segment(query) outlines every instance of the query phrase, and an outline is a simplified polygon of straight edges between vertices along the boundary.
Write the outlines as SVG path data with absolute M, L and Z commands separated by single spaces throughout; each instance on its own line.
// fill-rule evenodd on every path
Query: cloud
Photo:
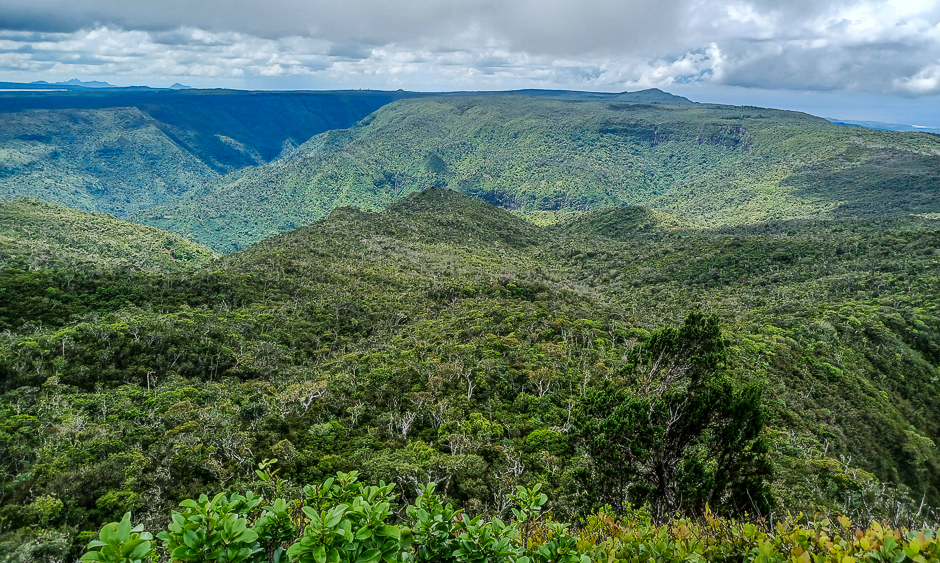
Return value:
M 933 65 L 918 71 L 914 75 L 894 79 L 894 87 L 901 91 L 916 95 L 927 94 L 936 94 L 940 93 L 940 65 Z
M 884 93 L 914 96 L 940 94 L 940 3 L 935 0 L 565 0 L 411 0 L 395 2 L 368 0 L 200 0 L 127 1 L 0 0 L 0 66 L 8 80 L 29 72 L 46 72 L 49 78 L 78 76 L 152 78 L 182 81 L 234 80 L 275 88 L 285 83 L 317 86 L 430 89 L 540 87 L 618 90 L 640 87 L 696 83 L 746 88 Z

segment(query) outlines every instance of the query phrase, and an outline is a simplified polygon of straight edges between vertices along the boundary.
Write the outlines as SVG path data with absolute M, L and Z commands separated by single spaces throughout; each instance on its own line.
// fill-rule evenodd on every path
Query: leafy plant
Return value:
M 258 534 L 249 527 L 248 514 L 260 504 L 261 499 L 249 493 L 244 496 L 236 494 L 229 496 L 220 493 L 211 499 L 202 494 L 198 500 L 186 499 L 179 505 L 186 510 L 182 512 L 174 512 L 167 530 L 157 535 L 173 560 L 185 562 L 238 563 L 248 560 L 263 549 L 258 543 Z
M 454 559 L 459 563 L 496 563 L 505 561 L 511 563 L 528 563 L 529 559 L 524 554 L 523 548 L 515 543 L 519 536 L 519 531 L 514 526 L 506 524 L 497 518 L 487 522 L 483 521 L 481 516 L 470 519 L 465 517 L 458 520 L 457 525 L 458 533 L 457 548 L 453 553 Z
M 91 541 L 85 549 L 89 550 L 82 556 L 82 561 L 105 563 L 142 563 L 155 560 L 156 556 L 151 546 L 152 536 L 147 532 L 143 531 L 143 525 L 132 526 L 130 520 L 131 516 L 128 511 L 120 522 L 114 522 L 106 525 L 101 529 L 98 540 Z
M 319 511 L 309 506 L 304 506 L 303 511 L 309 519 L 302 538 L 287 551 L 292 562 L 314 563 L 394 563 L 399 560 L 402 551 L 410 546 L 411 534 L 387 522 L 391 505 L 381 499 L 376 502 L 371 502 L 361 495 L 353 499 L 351 504 L 340 504 L 329 509 Z M 377 487 L 373 487 L 372 496 L 374 501 Z
M 277 497 L 271 504 L 261 504 L 262 515 L 252 524 L 252 531 L 258 534 L 258 541 L 263 549 L 269 563 L 279 563 L 285 554 L 287 549 L 284 545 L 289 545 L 299 534 L 292 517 L 292 506 L 300 503 L 292 502 Z
M 421 563 L 446 563 L 455 561 L 454 553 L 459 547 L 458 541 L 459 531 L 458 522 L 463 516 L 458 513 L 450 503 L 444 504 L 443 497 L 436 493 L 436 483 L 429 483 L 424 486 L 422 494 L 418 496 L 413 505 L 406 506 L 406 515 L 412 524 L 413 544 L 412 553 L 406 553 L 406 559 Z

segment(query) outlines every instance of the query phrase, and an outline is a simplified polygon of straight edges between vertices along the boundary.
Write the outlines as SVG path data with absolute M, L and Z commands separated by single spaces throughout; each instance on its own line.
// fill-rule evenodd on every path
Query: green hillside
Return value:
M 216 255 L 207 248 L 191 242 L 175 234 L 149 227 L 118 220 L 109 215 L 88 213 L 34 199 L 19 199 L 0 203 L 0 268 L 22 268 L 27 269 L 54 268 L 177 271 L 208 264 Z
M 96 110 L 32 110 L 0 116 L 0 153 L 3 157 L 0 174 L 0 191 L 6 199 L 33 197 L 91 211 L 102 211 L 122 216 L 139 209 L 170 201 L 177 201 L 190 189 L 216 178 L 218 174 L 196 156 L 167 137 L 154 120 L 136 108 L 111 108 Z
M 181 233 L 223 252 L 241 248 L 277 232 L 323 218 L 337 205 L 376 210 L 413 191 L 441 185 L 514 211 L 546 219 L 560 211 L 583 211 L 635 204 L 672 215 L 676 220 L 711 226 L 804 218 L 840 218 L 889 213 L 902 214 L 939 212 L 940 138 L 927 134 L 895 133 L 844 127 L 805 114 L 749 107 L 572 100 L 510 94 L 403 99 L 380 109 L 351 129 L 322 133 L 285 158 L 222 179 L 193 191 L 187 200 L 175 206 L 139 212 L 133 219 Z
M 122 217 L 137 210 L 178 202 L 189 190 L 237 169 L 267 162 L 323 131 L 347 127 L 386 103 L 413 94 L 388 92 L 252 92 L 213 90 L 174 91 L 139 89 L 86 90 L 63 92 L 16 92 L 0 90 L 0 198 L 33 197 L 91 211 L 102 211 Z
M 625 207 L 616 207 L 573 215 L 568 221 L 559 223 L 554 230 L 560 235 L 580 237 L 589 236 L 596 236 L 626 241 L 633 238 L 639 233 L 672 230 L 692 227 L 690 222 L 680 220 L 671 215 L 640 206 L 627 206 Z
M 940 289 L 940 221 L 925 216 L 909 220 L 859 219 L 791 220 L 709 230 L 688 227 L 656 212 L 636 208 L 583 215 L 579 233 L 566 226 L 540 227 L 451 189 L 411 194 L 381 213 L 337 208 L 322 222 L 278 235 L 205 268 L 179 273 L 77 271 L 71 268 L 0 270 L 4 303 L 31 303 L 27 313 L 0 318 L 0 432 L 4 528 L 0 546 L 18 546 L 44 529 L 77 554 L 91 531 L 129 511 L 152 530 L 165 526 L 167 512 L 182 499 L 223 491 L 268 490 L 253 471 L 261 460 L 274 458 L 291 495 L 340 471 L 361 470 L 363 480 L 393 482 L 406 500 L 416 498 L 416 484 L 436 480 L 446 497 L 472 514 L 499 515 L 515 485 L 541 485 L 557 518 L 572 518 L 617 499 L 599 488 L 598 442 L 579 434 L 578 422 L 590 402 L 641 391 L 637 378 L 657 370 L 643 352 L 684 325 L 689 331 L 716 314 L 722 333 L 715 359 L 732 397 L 743 389 L 762 389 L 764 431 L 748 448 L 767 465 L 754 464 L 750 501 L 731 495 L 710 504 L 714 511 L 754 513 L 766 501 L 777 511 L 842 511 L 858 521 L 916 513 L 920 502 L 940 506 L 940 312 L 935 299 Z M 617 472 L 629 461 L 615 458 Z
M 12 84 L 13 90 L 0 90 L 0 199 L 35 197 L 85 210 L 106 212 L 122 217 L 158 205 L 176 204 L 196 187 L 243 168 L 267 163 L 320 133 L 349 127 L 367 115 L 394 100 L 430 95 L 400 91 L 270 92 L 215 90 L 157 90 L 145 88 L 75 88 L 61 92 L 19 91 L 30 86 Z M 613 94 L 557 91 L 525 91 L 529 94 L 561 99 L 599 99 L 611 101 L 689 101 L 654 89 L 640 92 Z M 429 94 L 446 98 L 454 94 Z

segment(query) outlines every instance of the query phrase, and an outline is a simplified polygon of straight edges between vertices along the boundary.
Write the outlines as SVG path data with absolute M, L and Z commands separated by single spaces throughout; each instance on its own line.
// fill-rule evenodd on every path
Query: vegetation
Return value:
M 0 268 L 18 268 L 24 270 L 48 269 L 177 271 L 208 264 L 216 255 L 209 249 L 176 235 L 150 227 L 124 222 L 104 214 L 91 214 L 34 199 L 18 199 L 0 203 Z
M 768 494 L 763 489 L 763 480 L 771 472 L 765 461 L 766 448 L 761 435 L 763 424 L 760 387 L 752 385 L 739 390 L 721 370 L 726 359 L 725 344 L 716 318 L 691 313 L 681 328 L 656 331 L 645 343 L 630 350 L 628 373 L 634 378 L 627 387 L 609 383 L 591 390 L 578 402 L 572 431 L 580 440 L 590 464 L 583 486 L 596 497 L 591 504 L 613 506 L 620 514 L 632 506 L 649 506 L 657 522 L 677 513 L 702 513 L 706 506 L 734 506 L 742 515 L 748 509 L 767 513 Z
M 234 559 L 260 541 L 267 557 L 309 535 L 307 546 L 331 545 L 350 558 L 335 525 L 408 527 L 416 538 L 415 519 L 401 520 L 433 482 L 444 504 L 428 531 L 447 541 L 448 503 L 464 514 L 465 552 L 500 557 L 537 557 L 515 534 L 536 533 L 495 519 L 525 520 L 512 512 L 519 486 L 547 494 L 555 518 L 580 524 L 558 547 L 579 558 L 592 528 L 608 518 L 647 524 L 610 527 L 623 559 L 637 558 L 653 547 L 672 557 L 758 557 L 835 557 L 826 542 L 855 558 L 887 544 L 888 530 L 869 529 L 869 544 L 820 518 L 776 528 L 780 513 L 841 513 L 861 523 L 885 517 L 912 527 L 940 503 L 938 364 L 940 360 L 938 222 L 929 215 L 769 222 L 704 231 L 645 209 L 581 214 L 576 225 L 540 227 L 482 201 L 441 189 L 409 195 L 381 213 L 341 208 L 322 221 L 184 271 L 99 270 L 54 259 L 37 271 L 12 263 L 0 270 L 0 379 L 1 555 L 16 560 L 54 553 L 78 557 L 103 526 L 132 511 L 156 550 L 173 544 L 190 518 L 219 518 Z M 394 483 L 394 505 L 368 516 L 349 514 L 356 496 L 312 501 L 299 484 L 319 484 L 339 472 L 359 471 L 365 481 Z M 708 523 L 670 521 L 674 509 L 701 517 L 706 504 L 722 518 L 762 512 L 770 527 L 737 542 L 708 544 Z M 414 543 L 394 554 L 376 541 L 360 553 L 432 559 L 451 548 Z M 186 500 L 180 529 L 167 528 L 170 511 Z M 673 472 L 663 487 L 653 478 L 669 461 Z M 677 408 L 688 414 L 676 426 L 667 413 Z M 614 466 L 631 480 L 614 487 Z M 319 557 L 297 547 L 292 558 Z M 745 531 L 721 519 L 719 529 Z M 645 408 L 647 425 L 634 424 Z
M 407 194 L 433 187 L 446 187 L 547 223 L 567 213 L 640 205 L 679 224 L 736 226 L 759 222 L 817 218 L 831 219 L 940 212 L 937 196 L 940 140 L 936 135 L 887 132 L 840 126 L 805 114 L 760 108 L 695 104 L 576 99 L 512 94 L 434 96 L 397 101 L 381 108 L 350 129 L 329 131 L 316 136 L 285 158 L 224 177 L 191 192 L 180 204 L 139 211 L 132 219 L 170 230 L 224 252 L 244 248 L 271 235 L 324 218 L 338 206 L 378 211 Z
M 139 210 L 179 202 L 190 190 L 243 167 L 265 163 L 323 131 L 347 127 L 388 102 L 413 94 L 386 92 L 247 92 L 216 90 L 186 90 L 109 89 L 60 92 L 0 92 L 0 199 L 34 197 L 84 210 L 106 212 L 122 217 Z
M 429 95 L 406 92 L 356 91 L 320 92 L 262 92 L 215 90 L 156 90 L 144 88 L 78 89 L 61 92 L 18 91 L 26 85 L 9 84 L 15 89 L 0 91 L 0 199 L 33 197 L 88 211 L 108 212 L 122 218 L 155 206 L 173 205 L 187 198 L 196 188 L 215 181 L 219 176 L 273 161 L 321 132 L 348 128 L 380 107 L 395 100 Z M 552 91 L 526 92 L 554 98 L 607 100 L 611 102 L 652 101 L 689 102 L 655 89 L 636 93 L 602 94 Z
M 175 512 L 167 530 L 157 535 L 163 542 L 158 549 L 149 534 L 131 526 L 130 515 L 101 529 L 100 539 L 91 541 L 82 561 L 133 563 L 169 555 L 172 561 L 340 563 L 368 562 L 461 563 L 587 563 L 594 561 L 712 561 L 845 563 L 849 561 L 926 563 L 938 561 L 940 544 L 933 530 L 893 529 L 874 521 L 867 530 L 858 529 L 849 518 L 807 520 L 801 515 L 761 525 L 719 518 L 706 511 L 702 520 L 677 519 L 656 526 L 641 510 L 620 521 L 602 512 L 586 518 L 578 529 L 555 521 L 545 509 L 548 497 L 536 487 L 520 487 L 510 496 L 515 506 L 512 520 L 472 518 L 445 502 L 432 482 L 424 486 L 413 503 L 399 509 L 393 485 L 362 486 L 354 473 L 341 473 L 321 485 L 305 487 L 300 498 L 266 500 L 250 493 L 182 501 L 183 512 Z

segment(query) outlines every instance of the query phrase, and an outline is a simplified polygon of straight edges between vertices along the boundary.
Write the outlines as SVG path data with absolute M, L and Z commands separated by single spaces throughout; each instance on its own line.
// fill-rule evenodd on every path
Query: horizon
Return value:
M 40 79 L 24 82 L 4 81 L 8 83 L 25 86 L 36 85 L 80 87 L 84 91 L 137 88 L 159 90 L 221 90 L 255 92 L 325 92 L 364 91 L 383 92 L 404 91 L 412 93 L 437 93 L 441 94 L 517 92 L 529 90 L 538 91 L 561 91 L 582 93 L 609 94 L 631 93 L 654 90 L 683 97 L 694 103 L 752 107 L 802 112 L 840 124 L 878 129 L 882 126 L 908 127 L 926 132 L 940 132 L 940 111 L 937 111 L 937 121 L 931 125 L 906 121 L 892 120 L 890 112 L 874 113 L 858 113 L 859 109 L 854 107 L 846 108 L 840 100 L 818 101 L 814 104 L 787 103 L 779 98 L 779 92 L 772 93 L 771 98 L 785 103 L 773 104 L 773 102 L 762 104 L 744 99 L 747 94 L 740 91 L 737 95 L 724 95 L 722 100 L 700 100 L 666 89 L 654 87 L 633 90 L 609 91 L 563 88 L 528 88 L 477 90 L 420 90 L 365 88 L 316 89 L 306 88 L 283 89 L 275 88 L 243 88 L 227 86 L 196 87 L 176 82 L 168 86 L 157 86 L 146 84 L 113 84 L 103 80 L 95 80 L 73 77 L 69 79 L 55 81 Z M 27 88 L 0 88 L 0 92 L 65 92 L 69 89 Z M 927 104 L 933 104 L 932 100 L 922 100 Z M 894 128 L 886 130 L 900 130 Z
M 0 81 L 18 82 L 79 80 L 107 82 L 119 86 L 167 87 L 178 82 L 192 87 L 252 90 L 404 90 L 422 92 L 552 89 L 592 92 L 636 91 L 654 87 L 701 102 L 789 109 L 837 119 L 940 127 L 940 3 L 936 0 L 833 0 L 823 3 L 800 0 L 782 3 L 765 0 L 590 0 L 586 2 L 518 0 L 497 5 L 487 0 L 465 0 L 444 5 L 408 0 L 391 5 L 373 0 L 352 0 L 341 5 L 322 1 L 272 0 L 266 4 L 245 0 L 210 0 L 197 4 L 174 0 L 145 3 L 92 0 L 78 4 L 56 0 L 35 0 L 27 5 L 15 0 L 0 0 Z

